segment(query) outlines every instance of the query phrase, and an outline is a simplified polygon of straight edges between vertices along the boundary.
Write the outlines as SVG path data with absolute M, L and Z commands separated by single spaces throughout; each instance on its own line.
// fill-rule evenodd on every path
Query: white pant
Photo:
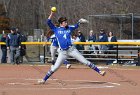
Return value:
M 89 65 L 91 63 L 86 59 L 85 59 L 79 51 L 73 46 L 71 47 L 67 50 L 64 50 L 60 49 L 58 56 L 58 57 L 54 66 L 52 66 L 54 67 L 50 69 L 54 72 L 61 66 L 61 64 L 65 61 L 63 60 L 67 59 L 68 55 L 69 56 L 73 57 L 85 65 Z
M 51 45 L 50 48 L 51 55 L 51 59 L 55 61 L 56 59 L 56 57 L 55 57 L 58 47 L 54 46 Z

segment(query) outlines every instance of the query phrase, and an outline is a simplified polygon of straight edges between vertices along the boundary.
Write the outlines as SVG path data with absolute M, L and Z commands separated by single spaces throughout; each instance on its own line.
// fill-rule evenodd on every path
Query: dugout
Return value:
M 133 13 L 129 13 L 127 14 L 104 14 L 92 15 L 88 15 L 89 25 L 89 29 L 92 30 L 90 29 L 94 30 L 94 31 L 97 35 L 98 37 L 99 30 L 102 28 L 106 30 L 106 32 L 110 32 L 110 31 L 114 33 L 117 37 L 119 39 L 139 39 L 140 37 L 140 32 L 139 34 L 140 28 L 139 29 L 140 21 L 140 15 L 138 15 Z

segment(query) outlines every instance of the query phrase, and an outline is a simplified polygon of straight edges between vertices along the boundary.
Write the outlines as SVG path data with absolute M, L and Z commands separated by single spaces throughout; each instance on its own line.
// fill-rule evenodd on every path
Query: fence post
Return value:
M 44 50 L 44 65 L 45 63 L 45 58 L 46 50 L 46 46 L 45 48 L 46 45 L 43 46 Z
M 137 62 L 136 66 L 140 66 L 140 49 L 138 47 L 138 64 Z
M 118 64 L 118 43 L 117 45 L 117 51 L 116 58 Z

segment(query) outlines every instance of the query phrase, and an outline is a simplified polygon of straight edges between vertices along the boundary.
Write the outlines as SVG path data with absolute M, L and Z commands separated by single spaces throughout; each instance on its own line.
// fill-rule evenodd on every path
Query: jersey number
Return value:
M 65 33 L 63 37 L 66 39 L 67 38 L 66 35 Z

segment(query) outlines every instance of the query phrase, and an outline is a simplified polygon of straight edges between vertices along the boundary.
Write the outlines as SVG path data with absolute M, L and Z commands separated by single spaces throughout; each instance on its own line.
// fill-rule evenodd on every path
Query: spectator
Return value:
M 85 38 L 83 34 L 82 34 L 80 30 L 78 32 L 78 36 L 81 42 L 85 42 Z
M 88 37 L 88 41 L 91 42 L 96 42 L 96 36 L 93 32 L 93 30 L 90 30 L 89 36 Z M 89 49 L 95 51 L 92 53 L 97 54 L 95 45 L 89 45 Z
M 80 42 L 79 36 L 78 38 L 77 35 L 73 34 L 71 39 L 72 43 L 76 42 Z M 74 43 L 74 45 L 78 50 L 78 46 L 80 45 L 75 45 Z
M 77 35 L 72 35 L 72 40 L 71 38 L 73 44 L 75 42 L 80 42 L 79 36 L 78 38 Z
M 26 54 L 26 45 L 25 44 L 21 44 L 20 52 L 19 63 L 23 63 L 23 56 L 27 55 Z M 18 28 L 16 28 L 17 35 L 18 33 L 20 37 L 20 41 L 22 42 L 26 42 L 27 41 L 27 37 L 23 34 L 20 32 Z
M 117 40 L 116 36 L 115 35 L 114 37 L 112 32 L 109 32 L 108 35 L 108 41 L 111 42 L 117 42 Z M 108 60 L 107 63 L 107 65 L 109 65 L 113 63 L 117 63 L 117 60 Z M 109 44 L 108 46 L 108 50 L 113 50 L 114 46 L 113 44 Z M 110 54 L 113 53 L 109 51 L 108 53 Z
M 106 34 L 104 29 L 101 29 L 100 32 L 99 38 L 99 42 L 108 42 L 108 36 Z M 98 50 L 99 48 L 99 53 L 104 53 L 105 50 L 107 50 L 107 45 L 99 45 Z
M 117 42 L 117 40 L 116 36 L 115 35 L 114 37 L 112 32 L 109 32 L 108 35 L 108 41 L 111 42 Z M 112 50 L 114 46 L 115 45 L 109 44 L 108 47 L 109 50 Z
M 84 35 L 82 34 L 80 30 L 78 32 L 78 37 L 80 40 L 80 42 L 86 42 L 85 39 Z M 80 50 L 84 50 L 84 46 L 82 45 L 77 45 L 77 49 Z
M 6 45 L 1 45 L 2 54 L 1 63 L 7 63 L 7 49 Z M 7 35 L 5 34 L 3 34 L 1 38 L 1 42 L 6 42 L 6 39 Z
M 11 33 L 9 33 L 7 39 L 6 40 L 6 44 L 8 51 L 10 48 L 10 58 L 11 64 L 15 64 L 15 62 L 18 66 L 19 62 L 20 50 L 21 46 L 21 42 L 20 35 L 16 32 L 16 28 L 12 28 L 10 29 Z

